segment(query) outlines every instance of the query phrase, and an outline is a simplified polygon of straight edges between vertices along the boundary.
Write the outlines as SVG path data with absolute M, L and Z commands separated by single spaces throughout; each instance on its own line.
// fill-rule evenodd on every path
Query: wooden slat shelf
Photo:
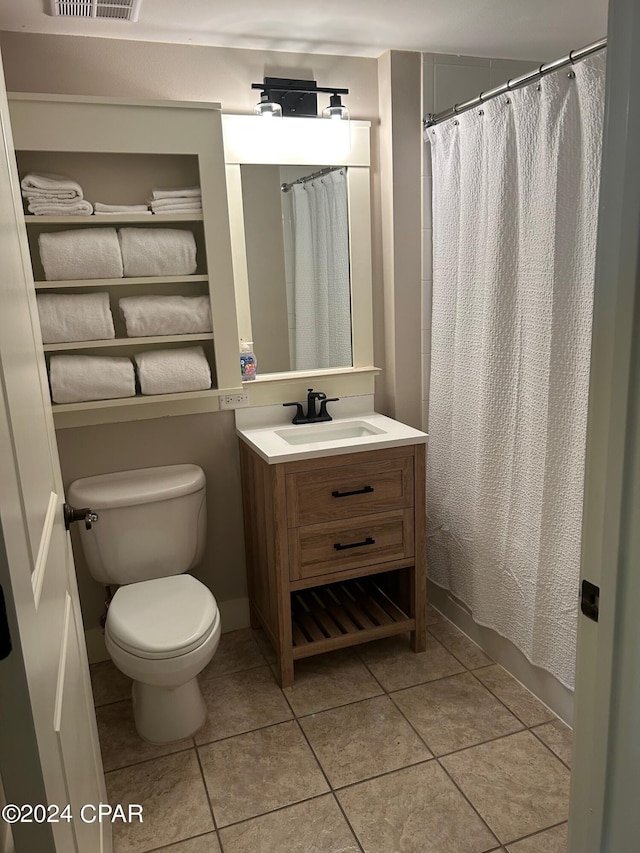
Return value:
M 406 614 L 382 589 L 374 578 L 369 577 L 345 581 L 292 593 L 291 604 L 293 658 L 297 659 L 375 639 L 412 631 L 415 627 L 415 619 Z
M 36 290 L 83 288 L 91 287 L 100 288 L 137 285 L 144 285 L 153 286 L 163 284 L 179 284 L 195 282 L 209 282 L 209 275 L 187 275 L 183 276 L 155 276 L 119 278 L 115 279 L 84 279 L 51 281 L 39 280 L 34 282 Z

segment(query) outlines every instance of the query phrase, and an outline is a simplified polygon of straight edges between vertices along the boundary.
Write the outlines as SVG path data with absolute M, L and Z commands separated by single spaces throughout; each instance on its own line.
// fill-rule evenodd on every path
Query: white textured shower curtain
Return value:
M 516 644 L 531 662 L 546 669 L 570 688 L 574 683 L 584 465 L 605 65 L 604 53 L 574 65 L 575 79 L 566 68 L 528 87 L 491 100 L 484 105 L 428 130 L 433 162 L 433 317 L 428 466 L 428 553 L 430 577 L 468 605 L 477 623 L 490 627 Z
M 347 195 L 345 170 L 335 170 L 320 178 L 293 186 L 294 272 L 295 318 L 295 370 L 350 366 L 352 362 Z

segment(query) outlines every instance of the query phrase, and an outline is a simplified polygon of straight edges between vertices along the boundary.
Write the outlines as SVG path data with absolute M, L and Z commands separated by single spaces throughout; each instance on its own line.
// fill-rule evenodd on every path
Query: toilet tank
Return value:
M 78 525 L 83 549 L 91 576 L 103 584 L 126 584 L 185 573 L 202 559 L 206 537 L 206 516 L 205 475 L 201 468 L 192 464 L 182 464 L 106 474 L 77 480 L 69 486 L 67 500 L 75 508 L 89 507 L 99 515 L 89 531 L 82 522 Z

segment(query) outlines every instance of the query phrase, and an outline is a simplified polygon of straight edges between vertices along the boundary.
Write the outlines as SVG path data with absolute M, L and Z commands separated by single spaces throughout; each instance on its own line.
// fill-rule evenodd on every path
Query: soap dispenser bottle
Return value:
M 242 381 L 254 380 L 256 378 L 257 366 L 257 359 L 253 350 L 253 342 L 241 340 L 240 355 L 240 363 L 241 367 Z

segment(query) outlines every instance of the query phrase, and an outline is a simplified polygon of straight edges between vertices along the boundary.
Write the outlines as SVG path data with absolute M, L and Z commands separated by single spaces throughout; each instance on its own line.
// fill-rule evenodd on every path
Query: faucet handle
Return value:
M 318 417 L 324 420 L 332 420 L 331 416 L 328 412 L 326 407 L 328 403 L 335 402 L 339 401 L 340 398 L 327 398 L 324 394 L 320 404 L 320 409 Z
M 281 404 L 285 407 L 296 406 L 296 413 L 292 421 L 293 424 L 297 424 L 304 421 L 304 415 L 302 403 L 298 402 L 288 402 Z

